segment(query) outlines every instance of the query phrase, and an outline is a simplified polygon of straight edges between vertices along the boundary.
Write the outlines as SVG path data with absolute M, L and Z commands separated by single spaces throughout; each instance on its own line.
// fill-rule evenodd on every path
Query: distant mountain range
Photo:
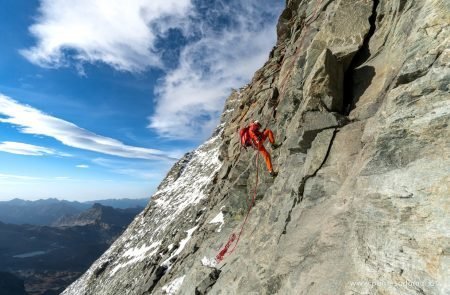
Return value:
M 60 200 L 54 198 L 31 201 L 19 199 L 16 198 L 9 201 L 0 201 L 0 222 L 15 224 L 51 225 L 53 224 L 65 216 L 72 215 L 77 215 L 90 208 L 93 204 L 97 203 L 102 205 L 120 209 L 133 208 L 145 208 L 149 200 L 150 199 L 111 199 L 83 202 Z
M 22 225 L 0 223 L 0 294 L 10 295 L 21 294 L 20 280 L 12 280 L 10 275 L 1 272 L 11 273 L 25 281 L 25 287 L 28 295 L 58 294 L 84 271 L 98 258 L 123 231 L 140 211 L 142 211 L 143 207 L 120 209 L 95 203 L 91 208 L 74 215 L 65 215 L 54 222 L 53 226 L 43 226 L 26 224 Z M 40 203 L 67 204 L 65 201 L 44 200 Z M 10 291 L 4 294 L 4 290 L 17 290 L 16 294 Z M 20 203 L 16 199 L 14 203 Z
M 90 209 L 79 214 L 75 215 L 66 215 L 62 217 L 52 224 L 52 226 L 62 227 L 75 226 L 97 225 L 105 227 L 116 226 L 120 226 L 127 225 L 131 222 L 135 215 L 139 213 L 144 207 L 139 207 L 123 209 L 114 208 L 109 206 L 104 206 L 96 202 Z

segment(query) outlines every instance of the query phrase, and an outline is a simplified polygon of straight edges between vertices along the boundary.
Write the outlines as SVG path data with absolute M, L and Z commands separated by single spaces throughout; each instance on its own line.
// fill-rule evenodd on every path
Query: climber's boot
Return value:
M 273 150 L 274 150 L 280 147 L 282 145 L 279 143 L 275 143 L 271 145 Z

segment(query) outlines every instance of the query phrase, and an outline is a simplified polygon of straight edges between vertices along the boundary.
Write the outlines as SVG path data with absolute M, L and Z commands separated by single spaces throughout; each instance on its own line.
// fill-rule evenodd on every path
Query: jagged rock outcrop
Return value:
M 104 255 L 83 276 L 62 294 L 66 294 L 258 294 L 450 294 L 450 258 L 449 207 L 450 184 L 450 49 L 450 2 L 443 0 L 315 0 L 309 1 L 289 0 L 277 26 L 278 41 L 265 65 L 257 72 L 249 85 L 231 94 L 226 103 L 220 126 L 210 140 L 178 162 L 161 185 L 146 209 Z M 240 150 L 237 130 L 253 119 L 257 119 L 275 132 L 277 140 L 284 145 L 271 152 L 279 176 L 273 180 L 260 164 L 256 200 L 236 251 L 214 268 L 211 262 L 232 232 L 238 230 L 246 214 L 247 201 L 254 188 L 256 174 L 255 153 Z

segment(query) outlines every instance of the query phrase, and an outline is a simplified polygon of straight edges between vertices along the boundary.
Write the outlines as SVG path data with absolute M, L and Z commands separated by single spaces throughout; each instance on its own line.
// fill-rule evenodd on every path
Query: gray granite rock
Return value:
M 64 295 L 186 294 L 450 294 L 450 127 L 450 3 L 445 0 L 315 0 L 311 1 L 289 0 L 277 27 L 279 39 L 264 67 L 257 71 L 250 84 L 232 93 L 226 103 L 220 126 L 209 141 L 179 161 L 167 176 L 143 213 L 137 217 L 120 239 L 78 280 L 65 290 Z M 237 131 L 254 118 L 273 130 L 281 147 L 275 150 L 268 148 L 279 176 L 272 178 L 254 151 L 240 149 Z M 213 260 L 233 232 L 237 232 L 243 231 L 236 249 L 217 265 Z M 257 200 L 244 226 L 249 203 L 254 193 Z
M 343 106 L 343 89 L 344 85 L 343 81 L 344 75 L 342 64 L 338 62 L 336 58 L 329 49 L 325 49 L 317 60 L 315 65 L 305 82 L 305 97 L 307 101 L 305 104 L 305 108 L 312 110 L 320 109 L 321 107 L 329 111 L 338 112 L 342 112 Z

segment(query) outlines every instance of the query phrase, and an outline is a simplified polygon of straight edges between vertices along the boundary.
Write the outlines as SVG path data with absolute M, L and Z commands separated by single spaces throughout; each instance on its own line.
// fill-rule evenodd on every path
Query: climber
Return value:
M 248 126 L 248 134 L 250 138 L 255 149 L 257 149 L 261 154 L 263 156 L 270 174 L 273 177 L 277 176 L 278 173 L 273 170 L 270 154 L 267 151 L 264 146 L 264 142 L 268 137 L 273 149 L 277 149 L 280 145 L 275 143 L 273 132 L 269 129 L 265 129 L 261 132 L 260 130 L 261 126 L 260 122 L 256 120 Z M 241 136 L 242 139 L 242 133 Z

